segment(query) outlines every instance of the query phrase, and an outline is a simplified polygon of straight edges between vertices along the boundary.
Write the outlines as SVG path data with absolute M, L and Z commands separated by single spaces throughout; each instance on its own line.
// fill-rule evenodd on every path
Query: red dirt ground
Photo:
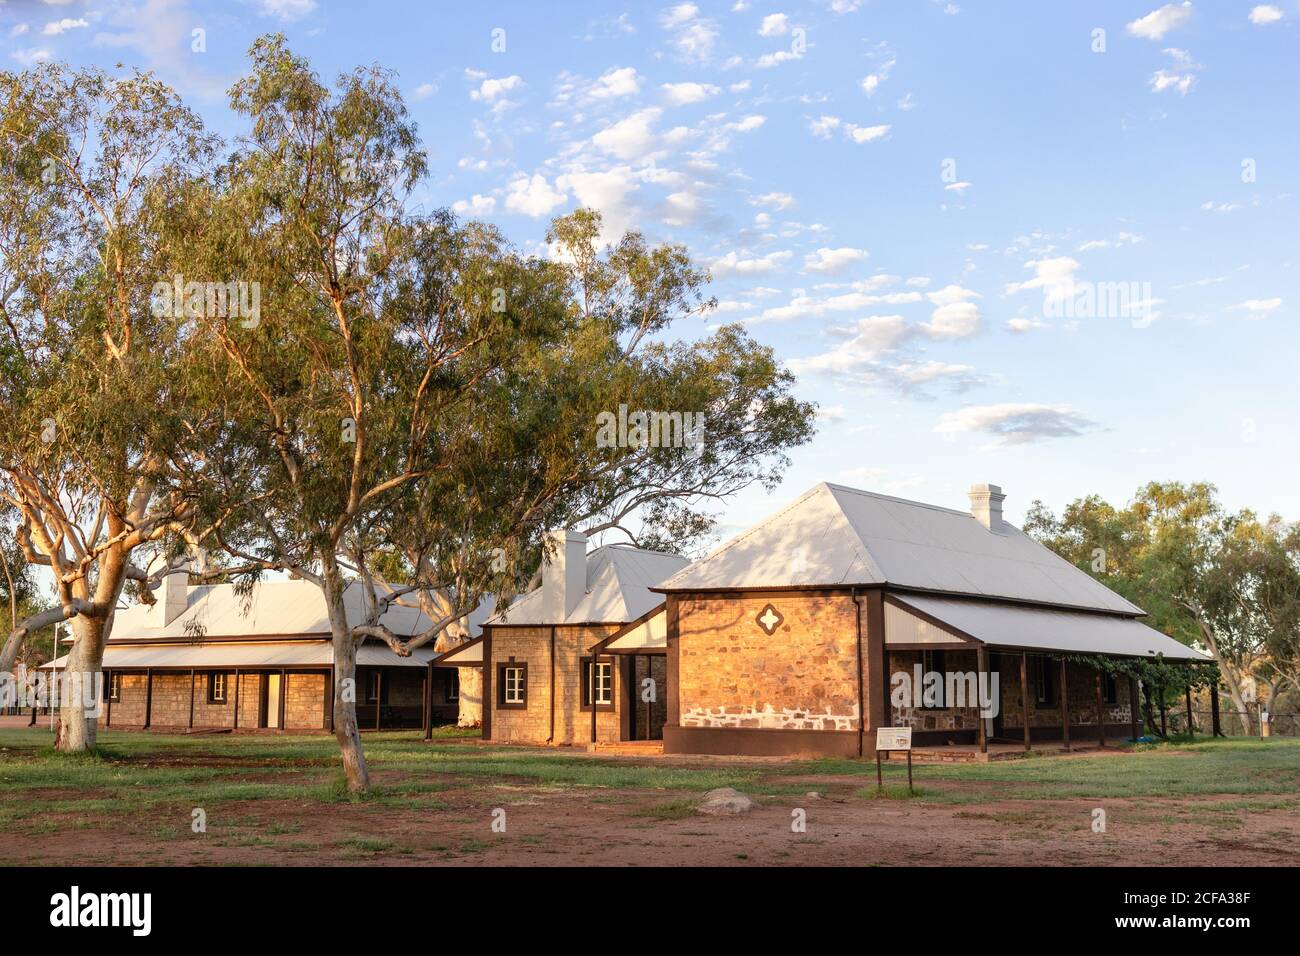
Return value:
M 1239 798 L 1162 798 L 1159 802 L 1107 800 L 1107 833 L 1091 832 L 1093 800 L 1003 800 L 961 805 L 864 799 L 853 795 L 866 781 L 858 777 L 781 778 L 817 790 L 822 796 L 764 797 L 760 807 L 742 816 L 717 818 L 694 815 L 688 804 L 700 798 L 675 791 L 562 788 L 482 783 L 449 776 L 442 779 L 451 789 L 427 795 L 444 807 L 425 809 L 276 800 L 224 803 L 208 812 L 208 833 L 190 833 L 190 807 L 157 807 L 126 820 L 88 813 L 47 818 L 51 831 L 6 841 L 5 863 L 153 865 L 676 865 L 1160 865 L 1300 865 L 1300 817 L 1292 810 L 1212 811 L 1213 804 Z M 807 833 L 791 832 L 793 808 L 807 810 Z M 506 833 L 492 832 L 493 810 L 506 811 Z M 376 773 L 376 783 L 404 781 L 405 773 Z M 88 795 L 50 791 L 37 799 Z M 248 781 L 262 778 L 252 767 Z M 421 783 L 440 779 L 421 774 Z

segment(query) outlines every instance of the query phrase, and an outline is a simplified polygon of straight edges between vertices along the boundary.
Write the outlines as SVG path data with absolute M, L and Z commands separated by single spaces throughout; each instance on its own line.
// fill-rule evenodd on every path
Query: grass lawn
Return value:
M 467 733 L 444 728 L 427 744 L 418 732 L 374 733 L 363 736 L 375 786 L 365 797 L 350 796 L 344 788 L 333 737 L 169 736 L 127 732 L 102 732 L 97 754 L 73 757 L 52 753 L 48 728 L 0 729 L 0 831 L 26 838 L 0 851 L 0 862 L 162 862 L 217 863 L 489 862 L 505 842 L 487 824 L 502 807 L 527 826 L 512 825 L 508 843 L 531 854 L 563 856 L 546 862 L 582 861 L 584 834 L 602 832 L 631 855 L 667 836 L 666 849 L 713 846 L 698 834 L 730 825 L 730 858 L 738 827 L 760 845 L 768 838 L 756 821 L 787 819 L 790 807 L 809 805 L 868 847 L 877 827 L 958 827 L 960 835 L 990 830 L 1014 841 L 1028 832 L 1072 834 L 1076 813 L 1114 803 L 1121 818 L 1143 827 L 1157 848 L 1166 836 L 1177 845 L 1189 818 L 1202 836 L 1245 827 L 1244 818 L 1269 818 L 1266 840 L 1300 863 L 1300 739 L 1197 741 L 1145 747 L 1139 752 L 916 767 L 917 796 L 907 794 L 904 767 L 888 765 L 885 793 L 877 793 L 873 760 L 752 761 L 743 759 L 598 757 L 574 751 L 484 746 L 457 739 Z M 726 785 L 748 793 L 763 805 L 743 822 L 703 820 L 692 812 L 701 792 Z M 810 836 L 800 844 L 819 862 L 837 862 L 834 842 Z M 191 825 L 196 807 L 205 815 L 207 830 L 196 834 Z M 786 846 L 770 862 L 803 862 Z M 19 850 L 35 841 L 40 859 Z

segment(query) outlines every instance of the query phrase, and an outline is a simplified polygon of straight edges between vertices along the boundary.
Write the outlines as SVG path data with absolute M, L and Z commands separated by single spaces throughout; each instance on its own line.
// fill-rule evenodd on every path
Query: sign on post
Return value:
M 907 755 L 909 793 L 914 793 L 912 769 L 912 727 L 883 727 L 877 729 L 876 752 L 878 790 L 883 790 L 883 782 L 881 758 L 881 753 L 888 753 L 892 751 L 905 751 Z

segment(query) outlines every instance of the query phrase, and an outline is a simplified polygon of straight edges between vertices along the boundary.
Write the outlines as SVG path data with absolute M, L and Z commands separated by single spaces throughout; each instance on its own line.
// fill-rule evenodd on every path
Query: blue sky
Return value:
M 602 209 L 610 232 L 637 227 L 653 240 L 681 242 L 712 269 L 720 313 L 679 324 L 677 335 L 698 337 L 719 321 L 742 321 L 799 374 L 799 394 L 821 403 L 823 424 L 775 494 L 745 493 L 722 516 L 727 531 L 754 521 L 822 479 L 960 508 L 972 482 L 1001 483 L 1014 521 L 1035 497 L 1055 507 L 1092 492 L 1122 503 L 1148 479 L 1212 480 L 1228 504 L 1300 518 L 1296 312 L 1300 154 L 1300 0 L 1088 3 L 849 0 L 695 3 L 338 3 L 321 0 L 65 2 L 0 2 L 0 41 L 7 70 L 41 58 L 151 68 L 179 89 L 218 131 L 237 131 L 223 98 L 256 35 L 281 29 L 323 76 L 375 61 L 397 72 L 430 154 L 431 175 L 415 201 L 496 222 L 519 245 L 542 253 L 547 220 L 582 203 Z

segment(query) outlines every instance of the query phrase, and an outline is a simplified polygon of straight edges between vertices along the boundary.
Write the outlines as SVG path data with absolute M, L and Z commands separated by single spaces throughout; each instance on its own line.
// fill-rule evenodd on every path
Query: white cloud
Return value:
M 535 173 L 531 178 L 522 175 L 509 184 L 505 206 L 507 210 L 536 218 L 547 214 L 566 200 L 567 196 L 563 190 L 551 187 L 544 176 Z
M 88 21 L 83 18 L 73 19 L 69 18 L 66 18 L 56 21 L 47 22 L 42 31 L 42 35 L 47 36 L 58 36 L 70 30 L 75 29 L 85 28 L 89 26 Z
M 1081 267 L 1079 262 L 1067 256 L 1025 262 L 1025 267 L 1035 269 L 1035 278 L 1018 283 L 1008 283 L 1005 287 L 1006 294 L 1013 294 L 1026 290 L 1041 289 L 1047 301 L 1063 301 L 1073 295 L 1075 286 L 1075 272 Z
M 459 215 L 476 216 L 490 215 L 495 211 L 496 201 L 494 197 L 475 194 L 468 200 L 460 200 L 453 203 L 453 211 Z
M 882 63 L 877 71 L 866 76 L 859 84 L 866 95 L 871 96 L 877 91 L 881 83 L 885 81 L 896 63 L 896 59 L 891 56 Z
M 933 431 L 942 434 L 953 434 L 978 432 L 996 436 L 992 447 L 1003 447 L 1027 444 L 1058 437 L 1078 437 L 1097 427 L 1097 424 L 1066 404 L 1008 403 L 978 406 L 968 406 L 955 412 L 946 413 Z
M 1241 207 L 1238 203 L 1232 202 L 1223 202 L 1217 203 L 1212 200 L 1207 200 L 1200 205 L 1201 210 L 1222 213 L 1226 213 L 1235 211 Z
M 845 127 L 854 142 L 859 144 L 873 141 L 886 136 L 891 128 L 889 124 L 878 125 L 869 127 L 861 127 L 850 124 Z
M 1034 330 L 1050 328 L 1050 325 L 1036 318 L 1012 318 L 1006 322 L 1006 327 L 1008 331 L 1014 334 L 1023 334 Z
M 10 29 L 8 36 L 12 38 L 24 35 L 29 32 L 29 26 L 25 23 L 19 23 Z
M 492 103 L 503 95 L 520 87 L 523 83 L 522 78 L 517 75 L 511 75 L 500 78 L 490 78 L 484 79 L 478 88 L 470 92 L 471 99 L 482 102 Z
M 587 95 L 594 100 L 608 99 L 630 95 L 634 95 L 639 92 L 639 77 L 635 68 L 631 67 L 611 69 L 600 76 L 596 83 Z
M 796 199 L 792 194 L 779 192 L 772 192 L 753 197 L 749 201 L 751 205 L 761 206 L 778 210 L 784 210 L 794 205 Z
M 434 95 L 438 92 L 438 87 L 436 83 L 426 82 L 417 87 L 414 91 L 413 98 L 418 101 L 426 99 Z
M 824 274 L 838 274 L 853 264 L 865 260 L 869 254 L 867 250 L 847 247 L 833 249 L 824 247 L 806 256 L 803 267 L 805 272 Z
M 1249 15 L 1249 19 L 1252 24 L 1259 25 L 1264 25 L 1273 23 L 1283 19 L 1284 14 L 1278 7 L 1271 5 L 1257 5 L 1251 11 Z
M 699 16 L 699 8 L 693 3 L 680 3 L 661 12 L 659 21 L 661 26 L 673 34 L 670 41 L 680 58 L 695 63 L 704 63 L 710 60 L 719 31 L 715 22 Z
M 592 143 L 601 150 L 626 160 L 642 158 L 657 145 L 658 137 L 652 128 L 662 114 L 662 110 L 652 107 L 637 111 L 601 130 L 592 137 Z
M 36 48 L 31 48 L 27 49 L 21 49 L 13 51 L 11 55 L 13 59 L 25 66 L 29 66 L 50 59 L 51 55 L 50 51 L 46 49 Z
M 967 338 L 979 333 L 982 325 L 982 316 L 977 306 L 969 300 L 980 297 L 977 293 L 953 284 L 925 295 L 935 307 L 929 322 L 920 326 L 926 335 L 932 339 L 945 340 Z
M 829 139 L 834 131 L 842 125 L 842 121 L 838 118 L 833 116 L 823 115 L 810 123 L 810 130 L 817 138 Z
M 719 93 L 721 88 L 710 84 L 694 82 L 664 83 L 660 88 L 663 93 L 665 102 L 671 106 L 686 105 L 702 101 Z
M 784 13 L 775 13 L 766 16 L 762 19 L 758 33 L 764 37 L 776 37 L 787 34 L 790 28 L 788 16 Z
M 737 252 L 733 251 L 724 256 L 713 260 L 709 264 L 709 269 L 715 277 L 734 274 L 739 275 L 756 275 L 769 273 L 779 269 L 781 263 L 792 257 L 790 251 L 776 251 L 760 257 L 742 258 Z
M 1167 4 L 1138 19 L 1127 24 L 1127 32 L 1132 36 L 1156 40 L 1162 39 L 1166 33 L 1183 25 L 1190 19 L 1192 8 L 1190 0 L 1184 2 Z
M 1234 311 L 1245 311 L 1249 313 L 1245 318 L 1252 319 L 1262 319 L 1283 305 L 1283 300 L 1279 297 L 1266 299 L 1249 299 L 1228 308 Z
M 1195 77 L 1190 73 L 1180 73 L 1161 69 L 1153 73 L 1149 81 L 1152 91 L 1158 93 L 1170 89 L 1177 89 L 1181 95 L 1186 95 L 1191 89 L 1195 82 Z
M 772 68 L 788 61 L 801 59 L 803 55 L 792 50 L 779 50 L 772 53 L 765 54 L 758 59 L 755 63 L 756 68 L 765 69 Z
M 317 6 L 315 0 L 259 0 L 260 13 L 264 16 L 271 16 L 286 22 L 296 21 L 314 12 Z
M 964 195 L 965 191 L 971 187 L 972 183 L 965 181 L 961 181 L 959 182 L 951 183 L 944 186 L 945 191 L 950 191 L 955 192 L 959 195 Z

